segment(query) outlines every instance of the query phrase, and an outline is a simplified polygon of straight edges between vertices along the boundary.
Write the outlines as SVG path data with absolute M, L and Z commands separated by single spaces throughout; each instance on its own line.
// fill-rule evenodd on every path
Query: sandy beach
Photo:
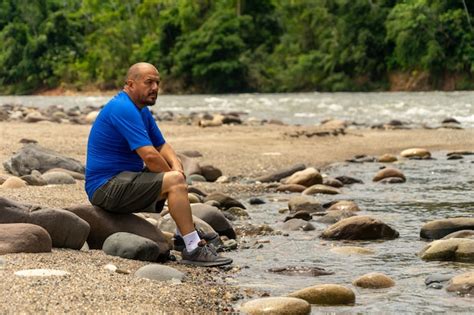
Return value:
M 188 274 L 182 284 L 159 283 L 131 277 L 136 270 L 147 263 L 107 256 L 101 251 L 78 251 L 55 248 L 52 253 L 38 254 L 12 254 L 1 256 L 7 263 L 0 270 L 0 288 L 3 293 L 0 298 L 0 310 L 7 313 L 30 312 L 62 313 L 67 311 L 100 313 L 151 312 L 205 313 L 230 310 L 241 293 L 245 298 L 261 296 L 259 292 L 239 292 L 239 288 L 232 284 L 239 267 L 234 265 L 232 270 L 190 268 L 171 262 L 167 264 Z M 313 127 L 268 125 L 262 126 L 225 126 L 210 128 L 203 128 L 173 123 L 161 123 L 160 127 L 169 143 L 178 151 L 187 150 L 197 150 L 204 156 L 199 159 L 201 165 L 210 164 L 221 169 L 224 175 L 250 179 L 299 163 L 322 168 L 332 163 L 343 161 L 357 154 L 378 155 L 386 153 L 398 154 L 401 150 L 413 147 L 422 147 L 431 151 L 450 150 L 474 150 L 474 130 L 435 129 L 431 130 L 388 130 L 348 129 L 345 135 L 318 137 L 289 137 L 292 132 L 311 129 Z M 89 125 L 77 125 L 43 122 L 32 124 L 13 122 L 0 122 L 0 162 L 4 162 L 16 151 L 22 147 L 20 140 L 24 138 L 37 140 L 39 144 L 84 163 Z M 0 196 L 22 202 L 60 208 L 87 202 L 82 180 L 73 185 L 43 186 L 31 186 L 21 189 L 0 189 Z M 233 182 L 227 184 L 203 183 L 196 186 L 208 192 L 220 191 L 237 198 L 255 196 L 266 187 L 256 184 L 240 184 Z M 69 276 L 57 278 L 20 278 L 12 273 L 27 268 L 45 268 L 60 269 L 69 272 Z M 102 267 L 111 262 L 131 274 L 111 274 Z M 2 166 L 0 174 L 7 175 Z

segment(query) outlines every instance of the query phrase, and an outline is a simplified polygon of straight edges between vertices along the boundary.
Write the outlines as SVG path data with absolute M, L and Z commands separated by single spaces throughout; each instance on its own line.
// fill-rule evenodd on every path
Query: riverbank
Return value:
M 103 268 L 108 262 L 132 273 L 147 263 L 106 256 L 100 251 L 89 251 L 53 250 L 53 254 L 16 254 L 2 256 L 8 263 L 0 272 L 2 296 L 0 300 L 6 311 L 17 312 L 63 312 L 67 310 L 78 312 L 170 312 L 174 311 L 194 313 L 226 310 L 238 299 L 237 288 L 233 286 L 233 279 L 237 274 L 239 266 L 230 271 L 189 268 L 173 263 L 168 264 L 187 273 L 188 277 L 182 284 L 170 285 L 141 280 L 124 274 L 111 274 Z M 259 195 L 258 185 L 245 183 L 245 179 L 251 179 L 299 163 L 322 168 L 334 162 L 343 161 L 357 154 L 378 155 L 389 153 L 397 154 L 404 149 L 412 147 L 423 147 L 431 151 L 446 150 L 472 150 L 474 146 L 474 129 L 395 130 L 348 129 L 345 135 L 318 137 L 293 137 L 289 135 L 309 127 L 267 125 L 263 126 L 225 126 L 206 128 L 163 122 L 160 126 L 166 138 L 177 150 L 196 150 L 203 154 L 199 163 L 213 165 L 221 169 L 224 175 L 243 179 L 236 182 L 200 184 L 209 192 L 214 190 L 227 193 L 239 199 Z M 42 122 L 34 124 L 11 122 L 0 122 L 0 162 L 4 162 L 16 151 L 22 147 L 20 140 L 25 138 L 37 140 L 41 145 L 78 160 L 84 163 L 89 125 L 77 125 Z M 82 180 L 76 184 L 38 187 L 30 186 L 20 189 L 0 189 L 0 195 L 17 201 L 61 208 L 87 202 Z M 49 268 L 66 270 L 71 273 L 65 278 L 36 279 L 22 278 L 13 275 L 14 271 L 29 268 Z M 244 297 L 258 297 L 260 293 L 248 291 Z M 7 174 L 2 167 L 0 174 Z

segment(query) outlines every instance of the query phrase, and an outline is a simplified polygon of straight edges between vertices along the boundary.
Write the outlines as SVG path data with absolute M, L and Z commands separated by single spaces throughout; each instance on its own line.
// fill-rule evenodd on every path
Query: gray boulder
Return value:
M 147 238 L 125 232 L 119 232 L 113 234 L 107 238 L 104 242 L 102 250 L 108 255 L 117 256 L 124 258 L 145 261 L 156 261 L 158 258 L 160 253 L 160 249 L 157 243 Z

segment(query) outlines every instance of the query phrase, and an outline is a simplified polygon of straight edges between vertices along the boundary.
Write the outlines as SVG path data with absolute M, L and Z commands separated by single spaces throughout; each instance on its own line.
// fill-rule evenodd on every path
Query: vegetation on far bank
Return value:
M 138 61 L 147 61 L 156 65 L 163 76 L 163 87 L 167 92 L 188 93 L 327 91 L 362 91 L 396 89 L 474 89 L 474 1 L 458 0 L 159 0 L 122 1 L 118 0 L 0 0 L 0 93 L 27 93 L 60 87 L 82 90 L 89 88 L 112 89 L 122 86 L 125 72 L 129 65 Z

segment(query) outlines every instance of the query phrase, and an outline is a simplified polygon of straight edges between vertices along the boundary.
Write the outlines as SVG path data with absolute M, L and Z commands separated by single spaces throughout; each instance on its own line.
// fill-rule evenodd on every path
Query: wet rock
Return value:
M 292 231 L 296 231 L 300 230 L 305 231 L 310 231 L 315 230 L 315 226 L 310 223 L 302 219 L 291 219 L 283 223 L 282 228 L 283 230 Z
M 443 123 L 439 128 L 453 129 L 458 130 L 464 129 L 458 124 L 456 123 Z
M 292 175 L 283 181 L 283 184 L 295 184 L 302 185 L 306 187 L 308 187 L 317 184 L 322 184 L 322 177 L 318 170 L 312 167 L 309 167 L 304 170 L 296 172 Z
M 336 188 L 340 188 L 344 186 L 342 182 L 334 178 L 330 177 L 323 177 L 323 185 L 330 186 Z
M 20 252 L 28 253 L 51 252 L 52 246 L 52 241 L 47 231 L 43 228 L 34 224 L 18 223 L 13 223 L 9 224 L 0 224 L 0 255 L 12 253 L 22 253 Z
M 185 275 L 185 274 L 174 268 L 168 266 L 157 264 L 151 264 L 144 266 L 139 269 L 135 272 L 135 276 L 139 278 L 143 278 L 158 281 L 169 281 L 175 279 L 182 281 Z
M 237 241 L 234 239 L 231 239 L 224 241 L 222 246 L 222 250 L 225 251 L 229 251 L 237 249 L 238 245 Z
M 269 235 L 274 233 L 274 229 L 268 225 L 266 224 L 256 225 L 250 224 L 246 224 L 242 226 L 236 226 L 235 231 L 236 229 L 236 234 L 242 236 L 250 236 L 265 235 Z
M 329 224 L 333 224 L 342 220 L 356 215 L 354 212 L 345 210 L 332 210 L 327 213 L 323 216 L 319 218 L 316 219 L 317 222 L 322 223 Z
M 452 238 L 445 240 L 438 240 L 434 241 L 429 244 L 419 253 L 420 257 L 424 260 L 454 261 L 467 262 L 474 262 L 474 239 L 458 238 Z
M 386 275 L 382 273 L 372 272 L 359 277 L 352 282 L 354 286 L 363 287 L 361 288 L 378 289 L 387 288 L 391 287 L 395 285 L 395 282 L 391 278 Z
M 426 278 L 424 282 L 426 283 L 424 284 L 428 286 L 434 283 L 443 283 L 448 281 L 454 276 L 450 275 L 442 275 L 436 274 L 438 275 L 431 275 Z
M 74 178 L 70 175 L 66 173 L 60 172 L 48 172 L 44 174 L 43 173 L 42 178 L 50 185 L 58 185 L 71 184 L 75 184 L 76 182 Z
M 220 209 L 228 209 L 232 207 L 239 207 L 245 210 L 245 206 L 241 203 L 235 199 L 227 195 L 220 193 L 212 193 L 204 198 L 204 202 L 206 202 L 210 200 L 214 200 L 220 203 Z
M 381 169 L 379 172 L 377 172 L 373 179 L 374 182 L 377 182 L 382 180 L 386 178 L 397 177 L 403 180 L 406 180 L 405 175 L 399 170 L 395 168 L 389 167 Z
M 451 155 L 449 156 L 448 156 L 447 160 L 458 160 L 463 159 L 463 156 L 461 155 Z
M 199 174 L 193 174 L 188 176 L 187 175 L 187 180 L 189 183 L 198 182 L 205 182 L 207 181 L 205 177 Z
M 257 197 L 253 197 L 249 199 L 249 204 L 254 205 L 259 205 L 267 203 L 262 199 Z
M 467 272 L 456 276 L 454 277 L 450 280 L 446 289 L 449 292 L 455 292 L 460 295 L 474 295 L 474 272 L 470 271 L 472 272 Z
M 353 201 L 349 200 L 341 200 L 332 204 L 327 210 L 328 211 L 340 210 L 343 211 L 351 211 L 353 212 L 360 211 L 360 209 L 357 204 Z
M 454 232 L 447 235 L 442 238 L 442 239 L 459 238 L 465 238 L 474 239 L 474 230 L 459 230 L 461 231 Z
M 203 165 L 199 168 L 201 168 L 201 174 L 207 181 L 211 182 L 215 182 L 219 177 L 223 175 L 221 170 L 211 165 Z
M 306 211 L 310 213 L 316 212 L 323 211 L 323 209 L 319 201 L 318 202 L 315 198 L 308 196 L 294 196 L 293 198 L 292 196 L 288 202 L 288 206 L 291 213 L 296 212 L 303 210 Z
M 34 169 L 30 175 L 27 175 L 21 176 L 21 179 L 25 181 L 28 185 L 35 186 L 43 186 L 48 184 L 46 180 L 42 177 L 40 172 L 35 170 Z
M 350 159 L 347 159 L 346 162 L 353 163 L 360 163 L 371 162 L 375 162 L 376 160 L 376 158 L 372 156 L 362 155 L 357 155 Z
M 255 180 L 262 182 L 278 182 L 282 179 L 288 177 L 292 175 L 296 172 L 304 170 L 307 167 L 303 164 L 297 164 L 282 170 L 280 170 L 271 174 L 259 177 Z
M 54 168 L 49 170 L 48 170 L 43 174 L 47 174 L 51 172 L 59 172 L 66 173 L 73 177 L 74 179 L 79 180 L 84 180 L 85 178 L 84 174 L 69 170 L 61 168 Z
M 197 188 L 192 186 L 188 186 L 188 191 L 189 193 L 193 193 L 202 197 L 206 197 L 207 195 L 206 193 L 201 190 Z
M 460 122 L 454 118 L 450 117 L 443 119 L 441 123 L 443 124 L 447 123 L 451 123 L 460 124 Z
M 28 186 L 27 185 L 26 182 L 19 178 L 15 176 L 10 176 L 12 177 L 7 178 L 1 186 L 0 185 L 1 188 L 14 189 L 24 188 Z
M 291 276 L 306 276 L 315 277 L 325 275 L 330 275 L 334 274 L 334 272 L 325 270 L 325 269 L 317 267 L 297 266 L 287 266 L 285 267 L 280 267 L 272 268 L 268 269 L 268 272 L 276 273 Z
M 407 158 L 416 157 L 423 158 L 427 158 L 431 157 L 431 153 L 427 150 L 423 148 L 411 148 L 405 150 L 400 153 L 401 156 Z
M 326 305 L 350 305 L 355 303 L 355 296 L 354 292 L 350 289 L 340 285 L 334 284 L 321 284 L 299 290 L 289 294 L 290 297 L 294 297 L 299 298 L 305 300 L 311 304 Z
M 224 215 L 229 214 L 230 214 L 233 216 L 240 218 L 250 218 L 248 212 L 241 208 L 237 207 L 231 207 L 224 212 Z
M 309 212 L 304 210 L 300 210 L 295 213 L 288 216 L 284 219 L 284 223 L 285 222 L 292 219 L 301 219 L 306 221 L 310 221 L 312 218 L 312 216 Z
M 311 307 L 309 303 L 303 300 L 298 298 L 284 297 L 267 297 L 263 298 L 252 300 L 245 303 L 240 307 L 240 311 L 246 314 L 253 315 L 261 315 L 265 314 L 280 315 L 303 315 L 310 314 L 311 310 Z
M 443 219 L 431 221 L 423 225 L 420 231 L 420 237 L 428 239 L 439 239 L 451 233 L 462 230 L 474 230 L 474 218 L 463 217 L 465 218 L 455 218 Z
M 37 144 L 25 144 L 21 150 L 4 163 L 4 166 L 7 171 L 17 176 L 28 175 L 34 170 L 38 170 L 42 173 L 50 169 L 59 167 L 81 173 L 84 173 L 84 166 L 78 161 L 74 159 L 60 155 L 60 154 L 52 150 L 44 148 Z
M 406 180 L 402 178 L 396 177 L 387 177 L 389 178 L 385 178 L 380 181 L 379 182 L 379 183 L 384 184 L 398 184 L 405 183 Z
M 399 233 L 386 224 L 379 220 L 368 216 L 354 216 L 340 221 L 329 227 L 321 234 L 321 238 L 336 239 L 359 240 L 388 239 L 393 239 L 398 237 Z
M 217 208 L 204 204 L 192 204 L 191 206 L 193 215 L 199 218 L 207 223 L 220 235 L 224 235 L 231 239 L 235 239 L 236 235 L 233 227 L 231 223 L 225 217 L 221 211 Z
M 447 156 L 456 155 L 474 155 L 474 151 L 460 150 L 454 150 L 456 151 L 451 151 L 447 153 Z
M 340 254 L 353 255 L 371 255 L 375 253 L 372 249 L 354 246 L 344 246 L 342 247 L 334 247 L 330 249 L 330 251 L 336 253 Z
M 329 194 L 333 195 L 336 194 L 340 194 L 340 190 L 337 190 L 339 189 L 333 187 L 320 184 L 316 184 L 318 185 L 313 185 L 309 187 L 302 192 L 303 195 L 325 194 Z
M 389 163 L 396 162 L 398 160 L 397 157 L 391 154 L 385 154 L 377 158 L 377 162 L 384 163 Z
M 188 199 L 190 203 L 190 204 L 197 203 L 201 203 L 201 199 L 196 194 L 192 193 L 188 193 Z
M 102 248 L 105 253 L 109 255 L 130 259 L 145 261 L 157 261 L 160 251 L 158 244 L 151 240 L 137 235 L 125 232 L 119 232 L 111 235 L 105 240 Z
M 359 179 L 348 176 L 342 175 L 344 176 L 339 176 L 335 178 L 345 185 L 355 184 L 356 183 L 363 184 L 363 181 Z
M 307 187 L 297 184 L 281 184 L 283 185 L 279 185 L 276 189 L 277 192 L 303 192 Z
M 0 185 L 2 185 L 6 180 L 6 179 L 10 177 L 10 176 L 0 174 Z

